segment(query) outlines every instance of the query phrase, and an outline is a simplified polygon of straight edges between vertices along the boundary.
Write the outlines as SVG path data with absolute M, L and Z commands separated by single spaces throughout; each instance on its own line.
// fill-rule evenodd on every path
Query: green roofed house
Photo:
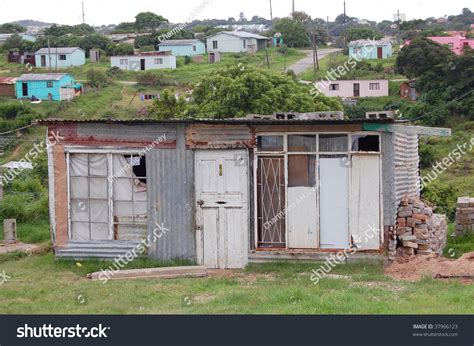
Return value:
M 349 56 L 354 59 L 359 60 L 384 59 L 386 59 L 392 56 L 392 46 L 390 40 L 361 40 L 351 41 L 348 46 L 349 46 Z
M 201 41 L 197 39 L 185 39 L 183 40 L 168 40 L 161 42 L 158 46 L 158 51 L 171 51 L 171 55 L 178 56 L 189 56 L 202 55 L 206 53 L 206 49 L 205 44 Z

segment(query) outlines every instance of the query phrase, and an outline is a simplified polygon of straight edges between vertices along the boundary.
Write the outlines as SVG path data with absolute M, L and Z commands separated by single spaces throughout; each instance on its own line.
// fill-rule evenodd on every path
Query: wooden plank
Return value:
M 189 278 L 200 277 L 207 277 L 207 269 L 203 266 L 183 266 L 181 267 L 172 267 L 150 268 L 139 269 L 123 270 L 117 271 L 112 275 L 110 270 L 110 276 L 106 276 L 111 280 L 130 279 L 150 278 L 161 279 Z M 88 277 L 93 281 L 101 280 L 105 275 L 103 271 L 88 274 Z
M 410 135 L 417 135 L 438 136 L 447 137 L 451 136 L 451 129 L 447 128 L 417 126 L 390 124 L 368 123 L 363 123 L 363 131 L 374 131 L 385 132 L 398 133 Z

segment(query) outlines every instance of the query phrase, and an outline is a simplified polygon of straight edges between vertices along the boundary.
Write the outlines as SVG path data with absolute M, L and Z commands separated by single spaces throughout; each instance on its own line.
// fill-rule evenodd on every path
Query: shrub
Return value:
M 112 66 L 114 67 L 109 68 L 106 73 L 109 77 L 114 78 L 121 77 L 119 76 L 123 75 L 123 71 L 118 67 L 116 66 Z
M 87 78 L 88 84 L 92 87 L 96 88 L 100 88 L 106 86 L 109 82 L 107 75 L 104 71 L 97 69 L 89 69 L 87 73 Z
M 185 56 L 184 59 L 184 64 L 187 65 L 193 62 L 192 61 L 192 60 L 190 56 Z
M 422 197 L 433 203 L 437 206 L 436 212 L 445 213 L 450 220 L 454 219 L 455 215 L 457 199 L 459 192 L 458 188 L 455 186 L 443 183 L 436 180 L 425 186 L 422 192 Z
M 31 111 L 31 109 L 21 104 L 6 104 L 4 105 L 0 105 L 0 118 L 5 119 L 12 119 L 16 118 L 21 115 L 27 113 Z

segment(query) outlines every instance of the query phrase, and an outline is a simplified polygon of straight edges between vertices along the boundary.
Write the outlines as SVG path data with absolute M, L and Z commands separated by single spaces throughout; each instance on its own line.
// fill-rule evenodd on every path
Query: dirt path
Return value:
M 297 75 L 303 72 L 308 69 L 312 68 L 314 63 L 313 56 L 313 52 L 312 50 L 310 51 L 300 51 L 307 54 L 307 56 L 294 64 L 288 67 L 288 70 L 293 70 Z M 322 49 L 318 49 L 318 59 L 319 61 L 328 55 L 333 52 L 339 51 L 342 49 L 330 48 L 324 48 Z

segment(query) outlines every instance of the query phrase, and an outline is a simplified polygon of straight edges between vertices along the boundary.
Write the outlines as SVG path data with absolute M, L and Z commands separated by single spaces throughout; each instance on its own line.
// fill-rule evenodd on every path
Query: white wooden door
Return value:
M 340 157 L 332 157 L 328 158 L 320 158 L 320 249 L 345 249 L 349 247 L 349 228 L 348 230 L 349 217 L 348 213 L 349 195 L 348 181 L 349 177 L 349 168 L 344 164 L 345 160 Z
M 195 176 L 196 198 L 196 234 L 198 263 L 209 268 L 244 268 L 248 261 L 248 204 L 248 156 L 246 150 L 228 150 L 222 151 L 198 150 L 195 156 L 195 164 L 196 172 Z
M 358 249 L 369 250 L 375 250 L 380 248 L 381 236 L 381 217 L 380 212 L 381 208 L 380 201 L 380 157 L 377 155 L 352 155 L 352 162 L 350 204 L 350 229 L 353 240 Z

